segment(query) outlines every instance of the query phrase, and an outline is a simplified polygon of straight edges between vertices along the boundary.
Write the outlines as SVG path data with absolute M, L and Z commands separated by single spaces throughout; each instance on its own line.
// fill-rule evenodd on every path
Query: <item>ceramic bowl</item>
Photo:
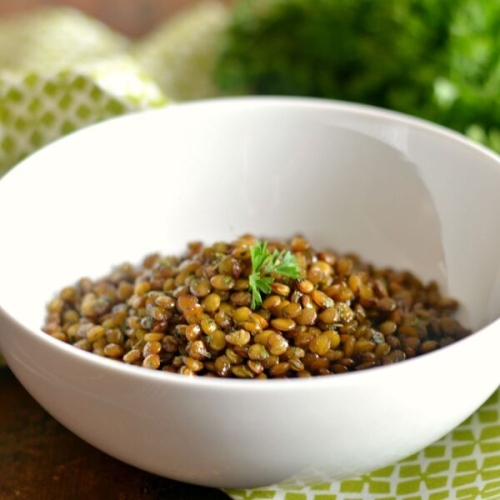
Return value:
M 496 155 L 443 128 L 402 115 L 360 105 L 308 99 L 242 98 L 185 103 L 115 119 L 80 131 L 46 147 L 17 166 L 0 181 L 0 347 L 11 369 L 34 398 L 68 429 L 104 452 L 142 469 L 177 480 L 216 487 L 254 487 L 293 478 L 335 479 L 363 473 L 406 457 L 443 436 L 474 412 L 499 385 L 500 317 L 500 160 Z M 248 231 L 260 236 L 288 237 L 301 232 L 317 247 L 356 252 L 373 263 L 412 270 L 424 280 L 434 279 L 461 303 L 460 320 L 476 332 L 466 339 L 432 353 L 394 365 L 352 373 L 308 379 L 253 381 L 189 377 L 134 367 L 86 353 L 42 333 L 46 302 L 60 289 L 83 276 L 98 277 L 124 261 L 137 262 L 153 250 L 175 255 L 191 240 L 213 241 L 231 239 Z

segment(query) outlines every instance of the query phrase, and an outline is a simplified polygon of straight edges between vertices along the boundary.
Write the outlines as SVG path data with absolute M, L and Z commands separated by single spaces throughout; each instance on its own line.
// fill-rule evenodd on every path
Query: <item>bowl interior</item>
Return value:
M 426 280 L 433 279 L 462 302 L 461 319 L 476 330 L 500 316 L 500 204 L 500 165 L 497 157 L 454 134 L 415 120 L 363 106 L 295 99 L 230 99 L 217 101 L 182 104 L 117 119 L 80 131 L 38 152 L 5 176 L 0 183 L 0 233 L 2 237 L 0 304 L 10 315 L 37 331 L 43 322 L 45 304 L 57 290 L 83 276 L 97 277 L 124 261 L 137 262 L 149 252 L 178 253 L 192 240 L 214 241 L 233 238 L 248 231 L 260 236 L 288 237 L 301 232 L 317 246 L 355 252 L 376 264 L 410 269 Z

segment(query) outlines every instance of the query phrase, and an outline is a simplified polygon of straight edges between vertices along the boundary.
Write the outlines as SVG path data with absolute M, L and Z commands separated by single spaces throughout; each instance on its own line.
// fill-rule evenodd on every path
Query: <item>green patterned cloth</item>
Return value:
M 130 42 L 101 23 L 75 10 L 61 7 L 43 9 L 35 13 L 13 18 L 0 23 L 0 176 L 24 157 L 57 138 L 82 127 L 124 113 L 164 104 L 166 99 L 156 83 L 128 53 Z
M 227 493 L 235 500 L 265 499 L 276 500 L 500 500 L 500 389 L 471 417 L 442 439 L 418 453 L 396 464 L 360 477 L 330 483 L 318 478 L 311 477 L 311 481 L 317 481 L 316 486 L 306 486 L 295 482 L 283 483 L 273 487 L 248 490 L 228 490 Z

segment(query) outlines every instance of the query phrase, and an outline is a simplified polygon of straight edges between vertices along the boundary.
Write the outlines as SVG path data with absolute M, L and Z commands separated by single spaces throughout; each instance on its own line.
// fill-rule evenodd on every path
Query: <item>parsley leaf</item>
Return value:
M 276 250 L 271 254 L 267 247 L 267 242 L 259 240 L 255 245 L 250 248 L 251 261 L 252 265 L 252 272 L 249 277 L 249 287 L 252 296 L 251 303 L 251 308 L 255 311 L 262 303 L 262 294 L 269 294 L 271 291 L 271 285 L 276 279 L 271 275 L 287 277 L 295 279 L 299 278 L 301 271 L 295 256 L 289 251 L 282 250 L 281 252 Z

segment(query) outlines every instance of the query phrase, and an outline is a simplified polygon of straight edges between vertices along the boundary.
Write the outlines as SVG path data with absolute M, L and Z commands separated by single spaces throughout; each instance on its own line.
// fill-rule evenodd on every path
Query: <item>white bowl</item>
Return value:
M 31 394 L 62 424 L 96 447 L 134 466 L 178 480 L 217 487 L 251 487 L 314 474 L 330 479 L 360 474 L 404 458 L 443 436 L 477 409 L 499 385 L 500 317 L 500 162 L 497 156 L 454 133 L 418 120 L 365 106 L 306 99 L 244 98 L 182 104 L 113 120 L 70 135 L 28 158 L 0 181 L 1 244 L 0 277 L 0 346 L 12 370 Z M 83 352 L 41 332 L 46 304 L 56 291 L 84 275 L 97 277 L 123 261 L 138 261 L 149 252 L 177 253 L 190 241 L 231 239 L 247 231 L 262 236 L 288 237 L 301 231 L 318 248 L 332 246 L 341 251 L 353 251 L 378 264 L 410 269 L 424 279 L 437 279 L 445 291 L 462 302 L 460 319 L 478 333 L 445 349 L 394 365 L 341 375 L 309 379 L 254 381 L 191 378 L 129 366 Z

